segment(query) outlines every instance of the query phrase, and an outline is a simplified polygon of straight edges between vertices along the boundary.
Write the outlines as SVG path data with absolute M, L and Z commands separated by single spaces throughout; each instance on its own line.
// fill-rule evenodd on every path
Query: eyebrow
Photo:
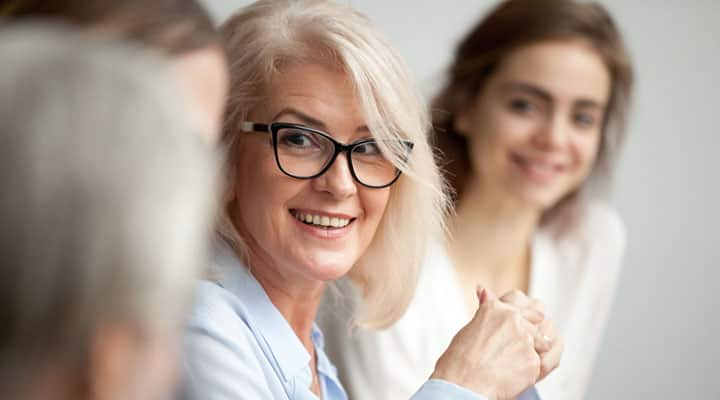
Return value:
M 291 107 L 285 107 L 272 118 L 272 121 L 277 121 L 280 117 L 285 116 L 291 116 L 296 118 L 300 120 L 303 124 L 313 128 L 319 129 L 324 131 L 328 131 L 326 124 L 320 120 Z M 369 128 L 365 124 L 356 129 L 356 132 L 370 132 Z
M 509 91 L 515 90 L 523 92 L 532 96 L 537 97 L 548 103 L 552 103 L 552 97 L 550 93 L 542 88 L 532 84 L 524 82 L 510 82 L 501 86 L 502 90 Z M 600 110 L 604 110 L 605 106 L 596 100 L 585 98 L 581 98 L 573 102 L 575 106 L 586 108 L 596 108 Z

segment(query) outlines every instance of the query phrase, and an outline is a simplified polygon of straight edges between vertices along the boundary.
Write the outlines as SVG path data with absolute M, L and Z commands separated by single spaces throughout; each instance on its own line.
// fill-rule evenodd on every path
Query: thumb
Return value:
M 476 289 L 476 293 L 479 301 L 479 305 L 483 304 L 489 300 L 493 300 L 497 299 L 497 297 L 490 289 L 479 286 Z

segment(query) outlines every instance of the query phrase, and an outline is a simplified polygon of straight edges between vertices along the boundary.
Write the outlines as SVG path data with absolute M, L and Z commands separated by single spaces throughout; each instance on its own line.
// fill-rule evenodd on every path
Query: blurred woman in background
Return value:
M 341 320 L 331 319 L 325 327 L 335 333 L 327 343 L 329 354 L 335 358 L 352 398 L 363 399 L 401 399 L 433 372 L 435 361 L 455 334 L 473 315 L 475 286 L 481 284 L 510 299 L 525 293 L 546 303 L 545 315 L 556 322 L 566 342 L 562 366 L 538 386 L 541 397 L 554 400 L 581 400 L 587 387 L 616 286 L 625 244 L 623 223 L 606 201 L 605 192 L 624 133 L 624 125 L 633 80 L 630 61 L 615 23 L 602 6 L 567 0 L 513 0 L 500 3 L 462 39 L 449 71 L 448 82 L 433 103 L 436 138 L 446 175 L 454 190 L 456 211 L 450 218 L 447 244 L 435 247 L 408 313 L 387 332 L 358 331 L 352 338 L 337 333 L 348 330 Z
M 173 72 L 179 76 L 177 80 L 194 104 L 191 111 L 194 118 L 190 122 L 196 125 L 196 129 L 211 141 L 216 140 L 220 130 L 219 125 L 224 107 L 228 82 L 226 58 L 219 36 L 208 14 L 196 0 L 91 0 L 14 0 L 0 7 L 0 15 L 6 22 L 31 20 L 60 21 L 85 29 L 90 35 L 118 37 L 143 45 L 172 59 Z
M 0 165 L 0 211 L 3 220 L 0 229 L 0 398 L 19 400 L 158 400 L 172 397 L 179 328 L 189 301 L 190 290 L 204 263 L 214 209 L 216 170 L 209 147 L 197 134 L 189 119 L 188 104 L 167 75 L 168 65 L 144 52 L 55 28 L 22 25 L 0 29 Z

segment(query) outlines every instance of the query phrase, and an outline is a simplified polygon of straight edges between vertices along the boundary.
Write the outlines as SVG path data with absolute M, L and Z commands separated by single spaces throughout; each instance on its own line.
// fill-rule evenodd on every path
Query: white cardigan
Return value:
M 540 229 L 535 235 L 532 245 L 532 261 L 529 294 L 546 303 L 546 313 L 557 325 L 565 340 L 565 349 L 559 368 L 536 386 L 543 400 L 581 400 L 588 384 L 610 308 L 620 269 L 625 243 L 624 226 L 615 212 L 605 205 L 593 204 L 586 207 L 578 223 L 557 240 L 549 229 Z M 439 357 L 445 350 L 453 337 L 470 319 L 459 283 L 444 248 L 438 246 L 432 251 L 421 277 L 415 296 L 405 315 L 387 331 L 373 331 L 356 328 L 348 336 L 348 320 L 342 317 L 345 312 L 337 310 L 338 292 L 329 291 L 322 308 L 319 322 L 326 335 L 326 350 L 336 365 L 351 400 L 383 400 L 406 399 L 430 376 Z

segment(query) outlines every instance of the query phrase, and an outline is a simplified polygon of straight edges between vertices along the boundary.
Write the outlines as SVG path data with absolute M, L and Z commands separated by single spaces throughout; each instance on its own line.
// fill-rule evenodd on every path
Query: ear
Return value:
M 454 116 L 453 123 L 453 128 L 456 133 L 463 137 L 467 137 L 467 128 L 469 125 L 467 118 L 466 112 L 462 111 Z
M 135 362 L 141 346 L 137 332 L 133 331 L 128 324 L 114 323 L 101 326 L 91 340 L 89 365 L 88 374 L 91 398 L 98 400 L 107 400 L 123 398 L 119 395 L 133 386 L 132 377 L 137 366 Z

